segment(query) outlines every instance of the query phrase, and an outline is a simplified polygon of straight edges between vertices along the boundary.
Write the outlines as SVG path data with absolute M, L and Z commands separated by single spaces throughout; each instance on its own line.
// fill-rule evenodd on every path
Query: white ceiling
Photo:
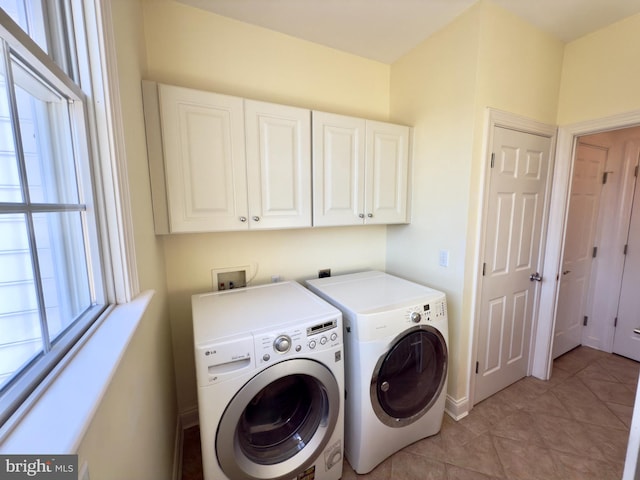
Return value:
M 222 15 L 388 64 L 392 63 L 474 4 L 478 0 L 177 0 L 183 3 Z M 640 12 L 640 0 L 490 0 L 523 18 L 540 29 L 547 31 L 563 41 L 568 42 L 629 16 Z

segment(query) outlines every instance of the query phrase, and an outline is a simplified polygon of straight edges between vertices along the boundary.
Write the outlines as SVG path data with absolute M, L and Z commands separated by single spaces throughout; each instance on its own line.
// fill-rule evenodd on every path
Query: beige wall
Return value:
M 483 149 L 485 114 L 487 106 L 551 124 L 555 122 L 563 49 L 563 44 L 489 2 L 482 1 L 392 66 L 391 114 L 393 119 L 415 125 L 413 213 L 411 226 L 389 228 L 387 251 L 387 269 L 441 289 L 448 293 L 451 361 L 448 393 L 454 401 L 462 403 L 467 399 L 473 330 L 473 292 L 476 275 L 476 249 L 480 233 L 478 222 L 481 211 L 484 153 Z M 438 266 L 439 250 L 450 251 L 450 265 L 446 268 Z
M 164 258 L 161 241 L 156 238 L 153 231 L 140 86 L 140 73 L 145 63 L 145 52 L 142 34 L 142 11 L 139 4 L 130 0 L 111 0 L 117 52 L 117 70 L 122 103 L 126 154 L 127 174 L 129 179 L 138 273 L 142 290 L 154 289 L 156 293 L 130 344 L 78 449 L 80 467 L 87 461 L 91 480 L 136 479 L 160 480 L 172 478 L 177 413 L 175 383 L 168 309 Z
M 388 228 L 387 263 L 388 271 L 444 291 L 448 296 L 450 361 L 449 394 L 456 397 L 463 391 L 465 382 L 460 373 L 464 371 L 468 358 L 465 351 L 468 329 L 461 320 L 462 312 L 465 265 L 473 140 L 475 93 L 477 89 L 477 68 L 479 29 L 479 7 L 474 7 L 447 27 L 430 38 L 392 66 L 391 85 L 391 110 L 393 119 L 414 126 L 412 221 L 408 226 Z M 439 250 L 448 250 L 450 257 L 449 268 L 438 267 Z
M 563 125 L 610 116 L 639 109 L 640 105 L 640 63 L 638 53 L 638 46 L 640 42 L 640 15 L 636 15 L 570 43 L 566 46 L 557 119 L 559 125 Z
M 382 120 L 387 120 L 389 105 L 389 66 L 258 27 L 183 5 L 172 0 L 142 0 L 145 5 L 145 26 L 148 62 L 147 79 L 261 100 Z
M 146 37 L 148 67 L 146 79 L 262 100 L 383 120 L 387 120 L 389 104 L 389 66 L 202 11 L 168 0 L 149 0 L 144 3 L 144 25 Z M 270 282 L 272 275 L 278 275 L 284 280 L 299 280 L 316 276 L 319 268 L 331 268 L 334 274 L 348 271 L 385 268 L 386 227 L 378 226 L 209 234 L 166 235 L 164 242 L 177 379 L 179 410 L 184 413 L 197 406 L 191 310 L 191 294 L 212 290 L 211 269 L 251 264 L 255 272 L 254 284 Z

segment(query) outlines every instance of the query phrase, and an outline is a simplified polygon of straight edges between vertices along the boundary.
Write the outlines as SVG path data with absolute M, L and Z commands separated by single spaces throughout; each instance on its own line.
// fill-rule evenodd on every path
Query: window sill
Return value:
M 41 392 L 34 392 L 35 399 L 26 401 L 29 405 L 10 419 L 0 432 L 0 452 L 10 454 L 67 454 L 76 452 L 82 439 L 137 328 L 153 296 L 153 290 L 141 294 L 129 303 L 117 306 L 107 313 L 78 349 L 71 352 L 70 357 L 59 371 L 54 373 L 55 378 L 45 382 Z

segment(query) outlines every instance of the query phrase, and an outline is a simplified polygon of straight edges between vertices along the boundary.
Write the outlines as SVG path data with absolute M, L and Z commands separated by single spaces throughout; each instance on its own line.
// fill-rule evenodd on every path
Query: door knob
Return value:
M 536 281 L 541 282 L 542 280 L 542 276 L 537 272 L 534 273 L 529 276 L 530 281 Z
M 634 333 L 640 335 L 640 328 L 635 328 L 634 331 Z
M 253 216 L 252 219 L 253 221 L 258 222 L 260 221 L 260 217 L 258 216 Z

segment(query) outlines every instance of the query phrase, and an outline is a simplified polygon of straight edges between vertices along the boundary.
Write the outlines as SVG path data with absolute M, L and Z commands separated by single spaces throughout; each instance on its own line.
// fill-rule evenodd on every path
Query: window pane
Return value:
M 59 212 L 34 214 L 34 223 L 41 283 L 42 284 L 49 335 L 51 342 L 91 306 L 91 299 L 84 243 L 81 212 Z
M 34 283 L 25 214 L 5 214 L 0 216 L 0 389 L 11 377 L 20 368 L 43 350 L 36 289 Z
M 42 0 L 0 0 L 0 6 L 41 48 L 46 52 L 48 51 L 45 26 L 44 14 Z
M 10 114 L 6 77 L 3 67 L 4 63 L 0 61 L 0 202 L 22 202 L 23 200 L 20 185 L 20 180 L 14 141 L 12 124 Z M 0 54 L 2 54 L 2 49 L 0 44 Z
M 59 203 L 74 204 L 79 202 L 75 166 L 72 146 L 68 103 L 20 64 L 14 61 L 12 64 L 22 145 L 27 174 L 30 203 Z

